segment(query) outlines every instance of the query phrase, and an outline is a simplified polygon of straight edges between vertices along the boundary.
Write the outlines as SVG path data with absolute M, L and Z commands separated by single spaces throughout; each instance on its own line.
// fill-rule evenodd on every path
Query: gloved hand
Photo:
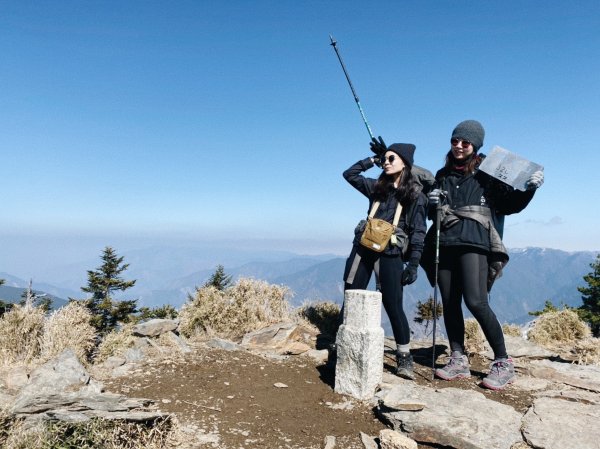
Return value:
M 377 158 L 382 158 L 387 150 L 387 146 L 380 135 L 378 139 L 372 138 L 370 145 L 371 151 L 376 154 Z
M 532 174 L 528 180 L 527 179 L 526 186 L 527 190 L 534 190 L 540 188 L 544 181 L 544 175 L 543 171 L 537 171 Z
M 411 259 L 407 265 L 402 273 L 401 278 L 401 285 L 406 286 L 404 285 L 409 285 L 415 282 L 417 278 L 418 264 L 418 260 Z
M 440 201 L 440 197 L 444 195 L 444 192 L 440 189 L 434 189 L 428 193 L 428 200 L 429 204 L 437 205 Z
M 371 159 L 376 166 L 380 168 L 382 168 L 383 164 L 382 165 L 380 157 L 376 156 L 372 156 Z

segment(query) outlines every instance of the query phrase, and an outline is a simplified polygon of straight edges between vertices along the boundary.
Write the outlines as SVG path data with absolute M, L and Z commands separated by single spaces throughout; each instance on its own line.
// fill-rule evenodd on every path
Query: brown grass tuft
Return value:
M 313 302 L 302 305 L 297 311 L 299 317 L 317 328 L 322 334 L 335 337 L 340 323 L 339 324 L 340 307 L 338 304 L 331 302 Z
M 86 363 L 97 340 L 97 334 L 95 329 L 90 323 L 91 314 L 86 307 L 77 302 L 72 302 L 52 313 L 45 321 L 42 339 L 41 354 L 41 361 L 42 363 L 58 355 L 66 348 L 71 348 L 82 363 Z
M 292 294 L 286 286 L 274 285 L 258 280 L 242 278 L 234 285 L 222 291 L 210 286 L 198 288 L 192 300 L 185 304 L 179 314 L 180 322 L 180 333 L 189 338 L 210 335 L 215 335 L 226 338 L 238 338 L 251 331 L 260 329 L 274 323 L 291 319 L 288 299 Z
M 581 340 L 590 337 L 591 333 L 589 328 L 579 317 L 573 310 L 565 309 L 563 310 L 550 312 L 542 314 L 536 321 L 528 334 L 528 338 L 532 341 L 543 346 L 552 346 L 553 344 L 571 342 Z
M 521 337 L 522 335 L 521 329 L 518 325 L 506 323 L 502 325 L 502 330 L 505 336 L 506 335 L 517 337 Z
M 18 305 L 14 305 L 12 309 L 0 318 L 0 363 L 7 365 L 16 363 L 29 364 L 40 355 L 45 314 L 43 310 L 29 305 L 22 306 Z
M 102 363 L 112 356 L 118 356 L 123 355 L 125 351 L 134 345 L 136 338 L 132 333 L 132 330 L 135 324 L 133 323 L 127 323 L 117 330 L 114 330 L 105 335 L 97 349 L 94 359 L 94 363 Z
M 577 341 L 574 345 L 572 351 L 577 358 L 577 363 L 584 365 L 600 365 L 600 338 L 593 338 L 593 337 Z
M 467 354 L 471 354 L 478 353 L 485 351 L 485 338 L 483 332 L 480 327 L 477 321 L 473 318 L 465 319 L 465 350 Z

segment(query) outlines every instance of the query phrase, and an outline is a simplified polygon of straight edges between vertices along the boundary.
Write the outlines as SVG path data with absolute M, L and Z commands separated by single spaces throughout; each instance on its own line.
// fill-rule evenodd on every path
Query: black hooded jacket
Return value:
M 410 245 L 407 260 L 414 259 L 419 261 L 423 249 L 424 239 L 426 232 L 426 209 L 427 199 L 424 194 L 420 192 L 415 201 L 408 206 L 403 208 L 398 225 L 409 237 Z M 343 173 L 344 178 L 355 188 L 369 199 L 368 215 L 374 202 L 374 188 L 377 180 L 364 177 L 361 173 L 375 166 L 371 158 L 367 158 L 354 164 Z M 381 201 L 374 217 L 392 223 L 398 202 L 392 191 L 385 200 Z M 383 254 L 391 256 L 397 256 L 401 254 L 401 249 L 389 243 Z M 360 235 L 356 234 L 353 245 L 359 245 Z
M 473 174 L 466 174 L 459 170 L 448 170 L 444 168 L 437 172 L 435 187 L 447 192 L 446 197 L 442 200 L 442 204 L 446 204 L 452 209 L 457 209 L 464 206 L 481 206 L 490 208 L 494 226 L 502 238 L 503 233 L 504 216 L 522 211 L 529 203 L 533 197 L 534 191 L 519 191 L 477 169 Z M 489 233 L 478 221 L 463 219 L 454 225 L 446 229 L 442 228 L 440 234 L 440 246 L 472 246 L 488 251 L 490 247 Z M 429 218 L 435 221 L 435 207 L 429 207 Z M 434 227 L 432 225 L 427 237 L 428 244 L 433 238 Z

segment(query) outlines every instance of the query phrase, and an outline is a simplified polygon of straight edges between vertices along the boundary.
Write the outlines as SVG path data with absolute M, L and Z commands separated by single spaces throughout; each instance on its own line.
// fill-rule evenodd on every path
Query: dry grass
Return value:
M 258 280 L 242 278 L 234 285 L 224 290 L 219 290 L 211 286 L 198 288 L 193 298 L 183 306 L 179 314 L 180 322 L 180 333 L 189 338 L 210 335 L 215 335 L 226 338 L 238 338 L 250 331 L 257 330 L 277 322 L 291 320 L 288 298 L 292 295 L 290 291 L 286 286 L 274 285 Z
M 569 343 L 588 338 L 591 334 L 589 327 L 579 317 L 576 312 L 568 309 L 550 312 L 542 314 L 536 321 L 531 329 L 528 333 L 528 339 L 543 346 L 550 347 L 556 344 L 563 343 Z
M 577 359 L 577 364 L 588 365 L 600 365 L 600 338 L 589 338 L 575 342 L 572 352 L 574 353 Z
M 112 356 L 121 356 L 128 349 L 132 347 L 136 339 L 132 334 L 132 330 L 134 326 L 134 323 L 127 323 L 117 330 L 114 330 L 105 335 L 102 340 L 96 351 L 94 359 L 94 363 L 102 363 Z
M 42 339 L 41 352 L 41 361 L 44 362 L 58 355 L 66 348 L 71 348 L 82 363 L 85 363 L 89 358 L 92 350 L 95 346 L 98 337 L 95 329 L 90 323 L 91 314 L 87 308 L 79 303 L 72 302 L 54 312 L 45 320 Z
M 479 353 L 485 351 L 485 338 L 480 326 L 476 320 L 471 318 L 465 320 L 465 350 L 467 354 L 472 354 Z
M 506 323 L 502 325 L 502 330 L 505 336 L 506 335 L 517 337 L 521 337 L 522 336 L 522 332 L 520 326 L 514 324 L 510 324 Z
M 45 315 L 43 310 L 28 305 L 22 306 L 18 305 L 14 305 L 14 307 L 0 318 L 0 364 L 9 365 L 16 363 L 25 364 L 31 363 L 34 359 L 38 358 L 41 352 L 42 338 L 44 326 Z
M 172 418 L 165 418 L 146 423 L 135 423 L 117 420 L 110 420 L 93 419 L 82 423 L 53 422 L 33 428 L 23 426 L 22 422 L 10 418 L 9 427 L 0 429 L 0 442 L 2 448 L 11 449 L 50 449 L 67 448 L 90 449 L 94 448 L 113 449 L 165 449 L 173 446 L 174 424 Z M 0 420 L 0 425 L 5 423 Z
M 336 335 L 339 325 L 340 306 L 332 302 L 315 302 L 302 305 L 297 311 L 298 315 L 301 319 L 306 321 L 318 329 L 322 334 L 334 337 Z

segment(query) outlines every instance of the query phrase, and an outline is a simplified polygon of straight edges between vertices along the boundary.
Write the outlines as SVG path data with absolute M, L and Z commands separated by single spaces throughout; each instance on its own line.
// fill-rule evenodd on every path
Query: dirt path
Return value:
M 333 389 L 334 369 L 332 365 L 317 365 L 311 358 L 297 356 L 281 361 L 269 359 L 243 351 L 227 351 L 200 346 L 183 359 L 154 362 L 128 376 L 105 382 L 107 389 L 134 397 L 148 398 L 157 401 L 161 411 L 175 414 L 182 424 L 194 427 L 197 434 L 205 434 L 208 441 L 215 441 L 212 446 L 224 449 L 322 448 L 325 437 L 331 435 L 336 436 L 336 448 L 365 449 L 360 438 L 360 431 L 375 437 L 386 426 L 377 419 L 372 406 L 335 393 Z M 526 392 L 510 389 L 500 392 L 487 391 L 477 385 L 487 366 L 487 360 L 471 359 L 474 378 L 455 382 L 431 381 L 431 347 L 414 350 L 418 384 L 439 388 L 454 387 L 479 391 L 491 399 L 511 405 L 520 412 L 525 410 L 533 400 Z M 394 365 L 391 357 L 386 354 L 385 369 L 389 372 Z

